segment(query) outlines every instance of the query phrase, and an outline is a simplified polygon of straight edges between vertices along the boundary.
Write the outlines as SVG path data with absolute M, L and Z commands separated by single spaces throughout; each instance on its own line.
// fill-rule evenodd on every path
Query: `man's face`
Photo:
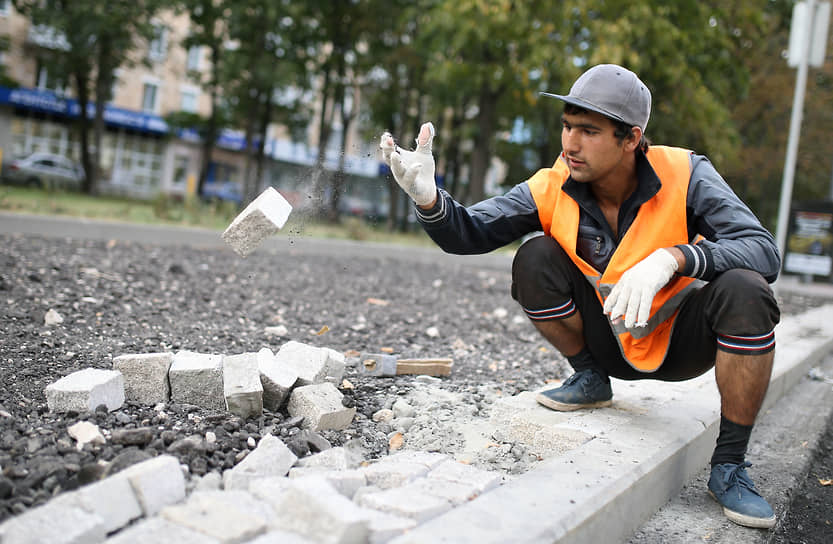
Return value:
M 601 114 L 589 112 L 574 114 L 563 113 L 562 118 L 562 150 L 572 178 L 579 182 L 595 182 L 602 181 L 618 168 L 629 147 L 618 140 L 614 134 L 615 128 L 614 122 Z

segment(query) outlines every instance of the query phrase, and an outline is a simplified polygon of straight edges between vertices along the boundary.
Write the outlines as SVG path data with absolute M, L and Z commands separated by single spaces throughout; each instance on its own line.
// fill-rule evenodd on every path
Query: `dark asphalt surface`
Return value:
M 750 471 L 764 494 L 774 505 L 781 521 L 789 519 L 789 508 L 797 494 L 807 498 L 807 492 L 801 486 L 813 481 L 806 476 L 814 473 L 815 452 L 833 412 L 833 388 L 822 381 L 806 378 L 786 397 L 773 408 L 761 416 L 754 432 L 749 457 L 755 465 Z M 725 520 L 717 507 L 704 492 L 708 474 L 705 466 L 703 472 L 685 487 L 680 494 L 643 526 L 630 542 L 637 544 L 668 542 L 774 542 L 781 544 L 792 542 L 833 542 L 833 529 L 827 534 L 824 525 L 779 523 L 775 531 L 754 531 L 736 526 Z M 161 246 L 179 245 L 231 253 L 221 240 L 219 232 L 205 229 L 149 226 L 42 216 L 30 216 L 0 212 L 0 233 L 24 233 L 38 236 L 95 240 L 119 240 Z M 511 257 L 503 253 L 478 256 L 452 256 L 432 248 L 419 248 L 336 240 L 327 240 L 282 234 L 267 241 L 262 249 L 274 255 L 306 255 L 348 260 L 360 256 L 386 263 L 390 260 L 413 262 L 418 270 L 433 264 L 465 265 L 466 270 L 481 270 L 498 273 L 504 281 L 511 265 Z M 833 300 L 833 285 L 801 284 L 795 278 L 785 277 L 776 285 L 785 313 L 795 313 L 805 306 L 813 306 Z M 803 519 L 823 518 L 824 512 L 813 513 L 813 507 L 823 508 L 826 503 L 809 497 L 802 506 Z M 821 371 L 833 377 L 833 357 L 827 357 Z M 833 495 L 833 486 L 825 488 Z

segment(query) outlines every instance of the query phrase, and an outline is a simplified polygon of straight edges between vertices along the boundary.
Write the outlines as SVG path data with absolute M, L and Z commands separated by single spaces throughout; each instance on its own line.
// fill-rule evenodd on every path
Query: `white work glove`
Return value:
M 610 314 L 611 322 L 624 314 L 626 328 L 647 326 L 653 299 L 658 291 L 668 283 L 678 268 L 677 260 L 670 252 L 664 249 L 657 249 L 647 257 L 623 273 L 620 279 L 613 288 L 604 303 L 604 312 Z
M 437 191 L 434 177 L 435 173 L 435 165 L 432 153 L 432 143 L 435 133 L 432 123 L 428 122 L 422 125 L 418 136 L 416 140 L 417 146 L 415 151 L 408 151 L 396 146 L 392 135 L 386 131 L 381 137 L 380 144 L 384 162 L 390 166 L 394 178 L 399 185 L 413 200 L 417 205 L 426 206 L 432 204 L 437 196 Z

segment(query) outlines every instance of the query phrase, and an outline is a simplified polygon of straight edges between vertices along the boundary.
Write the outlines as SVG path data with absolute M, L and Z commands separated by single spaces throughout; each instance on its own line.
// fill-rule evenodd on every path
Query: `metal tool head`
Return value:
M 397 373 L 397 357 L 393 355 L 380 353 L 361 353 L 358 364 L 360 372 L 375 376 L 395 376 Z

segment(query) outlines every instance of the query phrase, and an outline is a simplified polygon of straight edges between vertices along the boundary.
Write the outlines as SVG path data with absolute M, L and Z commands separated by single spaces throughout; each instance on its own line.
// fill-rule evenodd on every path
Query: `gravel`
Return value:
M 460 259 L 414 259 L 387 256 L 379 249 L 348 256 L 262 249 L 242 260 L 227 249 L 205 249 L 163 244 L 82 240 L 0 234 L 0 295 L 3 329 L 0 339 L 0 520 L 22 512 L 62 492 L 113 473 L 129 465 L 162 453 L 174 454 L 187 469 L 193 486 L 200 476 L 229 468 L 240 462 L 267 432 L 280 437 L 300 457 L 334 446 L 349 446 L 369 461 L 400 447 L 442 452 L 484 468 L 501 471 L 509 478 L 532 467 L 541 458 L 525 445 L 509 441 L 486 426 L 490 406 L 497 398 L 540 387 L 570 374 L 565 360 L 537 334 L 509 294 L 510 267 L 481 267 Z M 369 377 L 349 365 L 339 389 L 358 413 L 347 430 L 312 432 L 300 430 L 301 421 L 280 410 L 245 420 L 227 413 L 171 403 L 148 406 L 128 403 L 112 413 L 101 407 L 89 413 L 53 413 L 48 411 L 43 388 L 63 376 L 88 367 L 111 369 L 113 358 L 125 354 L 183 350 L 232 355 L 268 347 L 274 351 L 290 340 L 338 350 L 355 363 L 360 352 L 389 352 L 405 357 L 453 357 L 455 366 L 450 377 Z M 106 440 L 79 446 L 66 429 L 82 420 L 99 427 Z M 782 310 L 789 314 L 825 302 L 808 295 L 784 295 Z

